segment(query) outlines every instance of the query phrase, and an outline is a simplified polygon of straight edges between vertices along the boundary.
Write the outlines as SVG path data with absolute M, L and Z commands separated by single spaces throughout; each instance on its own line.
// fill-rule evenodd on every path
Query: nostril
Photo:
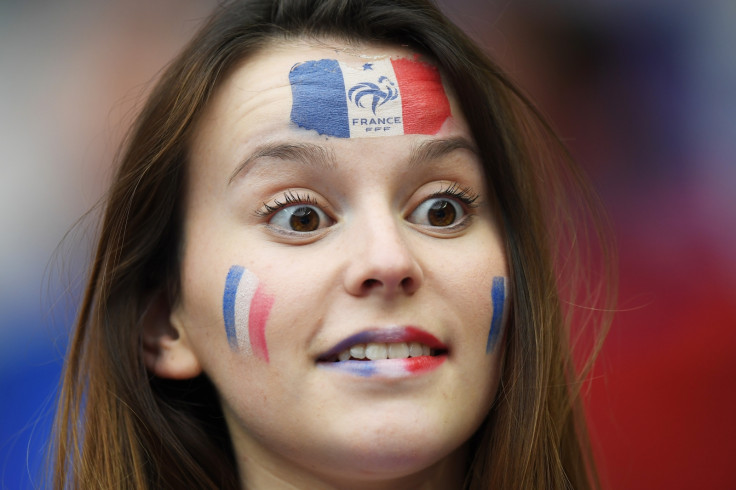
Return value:
M 380 284 L 379 280 L 373 279 L 369 279 L 365 280 L 363 285 L 365 289 L 370 289 Z
M 377 279 L 366 279 L 363 283 L 364 290 L 370 290 L 377 287 L 383 285 L 383 282 Z M 406 291 L 410 291 L 414 284 L 414 280 L 410 277 L 406 277 L 399 282 L 399 287 Z

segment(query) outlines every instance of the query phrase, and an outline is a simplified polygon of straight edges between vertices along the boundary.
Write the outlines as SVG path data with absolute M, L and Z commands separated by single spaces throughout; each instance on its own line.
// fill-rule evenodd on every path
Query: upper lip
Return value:
M 343 351 L 357 344 L 378 343 L 383 343 L 416 342 L 427 345 L 431 349 L 441 351 L 446 351 L 448 347 L 433 335 L 420 328 L 411 326 L 399 326 L 384 328 L 378 327 L 366 329 L 350 336 L 339 342 L 318 357 L 318 361 L 324 361 L 333 358 Z

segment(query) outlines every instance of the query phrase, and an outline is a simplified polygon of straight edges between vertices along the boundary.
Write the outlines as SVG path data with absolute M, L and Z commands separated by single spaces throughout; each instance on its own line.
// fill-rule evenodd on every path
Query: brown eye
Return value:
M 300 207 L 294 211 L 289 220 L 291 229 L 295 231 L 305 232 L 313 231 L 319 228 L 320 220 L 319 215 L 312 209 L 308 207 Z
M 440 201 L 435 201 L 430 208 L 427 213 L 428 222 L 433 226 L 445 227 L 451 225 L 455 220 L 457 214 L 453 205 L 449 202 L 445 200 Z
M 465 216 L 465 212 L 460 204 L 453 200 L 439 197 L 428 199 L 421 203 L 412 213 L 408 218 L 410 222 L 417 224 L 431 227 L 444 228 L 452 226 L 456 224 Z
M 325 213 L 315 206 L 301 204 L 285 207 L 276 212 L 269 221 L 270 225 L 290 231 L 302 233 L 312 232 L 331 224 L 330 220 Z

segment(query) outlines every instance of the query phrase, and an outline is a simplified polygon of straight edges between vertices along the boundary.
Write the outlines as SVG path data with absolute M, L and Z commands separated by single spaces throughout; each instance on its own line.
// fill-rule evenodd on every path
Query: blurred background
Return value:
M 589 408 L 596 453 L 606 489 L 736 488 L 733 462 L 736 455 L 736 73 L 736 3 L 731 0 L 558 0 L 554 2 L 539 0 L 445 0 L 443 9 L 481 44 L 538 103 L 595 183 L 613 220 L 620 259 L 620 309 L 599 360 L 591 387 Z M 32 488 L 36 482 L 69 326 L 73 320 L 96 225 L 94 213 L 74 228 L 76 222 L 102 195 L 111 173 L 111 162 L 130 121 L 159 72 L 191 36 L 216 3 L 212 0 L 67 0 L 27 2 L 0 0 L 0 488 Z

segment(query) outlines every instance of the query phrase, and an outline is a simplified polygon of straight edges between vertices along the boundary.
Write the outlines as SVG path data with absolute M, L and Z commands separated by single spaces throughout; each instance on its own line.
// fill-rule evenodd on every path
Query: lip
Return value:
M 379 343 L 385 343 L 416 342 L 424 344 L 434 350 L 446 352 L 448 347 L 433 335 L 420 328 L 412 326 L 397 326 L 399 327 L 381 328 L 373 328 L 362 331 L 351 336 L 341 341 L 318 357 L 317 361 L 322 362 L 335 357 L 341 352 L 356 344 Z M 368 361 L 358 361 L 361 362 L 370 362 Z
M 373 361 L 360 361 L 352 360 L 337 362 L 323 362 L 318 364 L 319 368 L 355 377 L 388 380 L 403 378 L 411 378 L 431 372 L 440 367 L 447 359 L 446 353 L 435 356 L 423 356 L 401 359 L 389 359 Z

